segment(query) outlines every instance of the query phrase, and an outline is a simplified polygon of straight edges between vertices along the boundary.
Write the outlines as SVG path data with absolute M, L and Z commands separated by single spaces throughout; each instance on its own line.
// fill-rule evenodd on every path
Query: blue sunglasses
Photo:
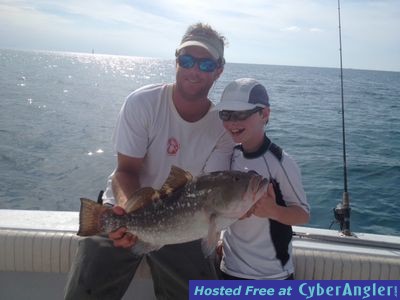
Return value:
M 262 111 L 264 109 L 261 107 L 256 107 L 254 108 L 249 110 L 237 111 L 223 110 L 219 111 L 219 118 L 223 121 L 243 121 L 245 120 L 255 113 Z
M 178 55 L 177 59 L 179 66 L 183 68 L 188 69 L 192 68 L 197 63 L 198 66 L 201 72 L 213 72 L 218 67 L 218 63 L 214 60 L 210 58 L 196 58 L 188 54 Z

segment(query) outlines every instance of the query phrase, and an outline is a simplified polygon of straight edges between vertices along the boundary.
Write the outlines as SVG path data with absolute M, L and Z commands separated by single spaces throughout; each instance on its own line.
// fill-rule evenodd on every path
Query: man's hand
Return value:
M 127 232 L 127 228 L 126 227 L 122 227 L 108 234 L 109 238 L 112 240 L 115 247 L 121 247 L 127 249 L 132 248 L 136 243 L 138 238 L 134 235 L 131 233 Z M 114 206 L 112 209 L 114 214 L 119 215 L 125 215 L 126 213 L 124 209 L 122 207 L 118 206 Z

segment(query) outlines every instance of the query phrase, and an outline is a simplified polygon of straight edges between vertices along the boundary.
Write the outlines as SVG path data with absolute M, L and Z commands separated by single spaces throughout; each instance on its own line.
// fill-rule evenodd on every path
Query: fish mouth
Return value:
M 261 199 L 262 195 L 266 193 L 269 181 L 269 180 L 255 172 L 251 172 L 254 173 L 251 177 L 247 188 L 244 194 L 237 211 L 234 212 L 234 215 L 239 218 L 243 216 L 257 201 Z
M 257 174 L 255 174 L 252 178 L 250 183 L 250 187 L 254 194 L 258 194 L 263 191 L 268 186 L 269 180 Z
M 268 186 L 269 182 L 270 181 L 266 178 L 262 177 L 262 178 L 259 183 L 258 185 L 258 189 L 257 192 L 258 192 L 263 189 L 267 186 Z
M 260 175 L 256 172 L 250 171 L 251 175 L 247 186 L 240 200 L 241 201 L 235 201 L 227 210 L 226 208 L 217 210 L 219 214 L 229 219 L 238 219 L 242 217 L 262 196 L 266 193 L 269 180 Z

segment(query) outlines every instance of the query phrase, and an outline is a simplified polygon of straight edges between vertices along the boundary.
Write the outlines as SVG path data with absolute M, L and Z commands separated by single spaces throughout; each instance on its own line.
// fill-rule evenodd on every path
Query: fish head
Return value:
M 198 178 L 196 184 L 198 191 L 206 191 L 206 196 L 207 198 L 205 208 L 210 211 L 219 216 L 231 219 L 237 219 L 243 216 L 261 197 L 267 190 L 268 184 L 268 180 L 253 171 L 248 172 L 234 171 L 221 171 L 217 172 L 213 172 Z

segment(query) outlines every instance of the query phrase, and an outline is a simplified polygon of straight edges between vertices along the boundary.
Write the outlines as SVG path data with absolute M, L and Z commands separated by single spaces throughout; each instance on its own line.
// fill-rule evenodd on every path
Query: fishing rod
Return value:
M 343 195 L 342 202 L 338 204 L 334 210 L 334 216 L 337 221 L 340 225 L 340 229 L 344 235 L 349 236 L 351 235 L 350 226 L 350 210 L 351 212 L 350 203 L 350 199 L 348 191 L 347 174 L 346 148 L 345 131 L 344 100 L 343 77 L 342 49 L 341 28 L 340 2 L 340 0 L 338 0 L 338 12 L 339 34 L 340 70 L 341 94 L 341 104 L 342 126 L 342 141 L 343 153 L 344 189 Z

